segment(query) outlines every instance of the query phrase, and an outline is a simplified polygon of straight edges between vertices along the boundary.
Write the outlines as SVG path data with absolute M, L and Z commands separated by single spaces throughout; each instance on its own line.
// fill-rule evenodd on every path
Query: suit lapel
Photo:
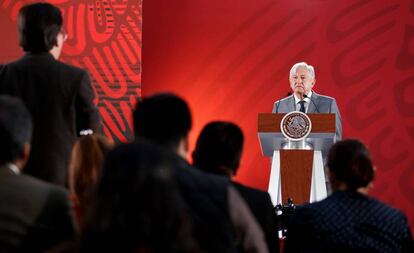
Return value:
M 319 96 L 316 94 L 317 93 L 313 91 L 313 93 L 311 97 L 311 101 L 309 105 L 307 113 L 315 113 L 316 111 L 315 105 L 318 105 L 319 101 L 318 102 Z
M 288 104 L 289 110 L 289 112 L 296 111 L 296 107 L 294 95 L 292 94 L 289 100 L 290 100 Z

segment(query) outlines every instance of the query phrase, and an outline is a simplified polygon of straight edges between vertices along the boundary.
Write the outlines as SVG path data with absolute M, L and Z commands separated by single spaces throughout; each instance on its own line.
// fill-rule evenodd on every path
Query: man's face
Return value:
M 306 68 L 300 67 L 295 71 L 297 72 L 290 76 L 290 85 L 292 89 L 292 90 L 296 95 L 300 96 L 304 94 L 308 94 L 312 89 L 315 83 L 315 79 L 310 76 L 309 72 Z

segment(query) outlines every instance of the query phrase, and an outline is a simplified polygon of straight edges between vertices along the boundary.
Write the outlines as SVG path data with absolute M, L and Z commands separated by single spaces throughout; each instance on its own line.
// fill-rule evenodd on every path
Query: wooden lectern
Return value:
M 335 114 L 307 114 L 311 120 L 312 126 L 311 132 L 304 142 L 299 145 L 285 138 L 281 131 L 280 126 L 281 121 L 285 114 L 259 113 L 258 118 L 258 136 L 262 152 L 264 156 L 272 157 L 271 171 L 268 190 L 274 205 L 286 203 L 288 198 L 292 198 L 296 205 L 312 202 L 325 198 L 327 195 L 326 183 L 324 169 L 324 159 L 329 149 L 335 140 Z

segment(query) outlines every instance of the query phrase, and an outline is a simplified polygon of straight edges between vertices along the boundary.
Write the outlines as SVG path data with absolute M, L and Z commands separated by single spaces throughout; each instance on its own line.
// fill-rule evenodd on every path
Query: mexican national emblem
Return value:
M 294 111 L 294 112 L 287 113 L 283 118 L 280 126 L 282 134 L 288 139 L 292 141 L 299 141 L 304 139 L 308 136 L 311 131 L 311 127 L 312 127 L 310 118 L 304 113 L 298 111 Z

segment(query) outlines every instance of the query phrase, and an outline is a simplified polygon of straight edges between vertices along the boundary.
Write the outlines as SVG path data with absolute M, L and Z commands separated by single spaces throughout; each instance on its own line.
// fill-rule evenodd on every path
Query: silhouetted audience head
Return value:
M 176 161 L 154 145 L 141 141 L 130 144 L 120 145 L 108 153 L 105 163 L 101 179 L 91 200 L 92 204 L 88 212 L 82 243 L 82 251 L 89 252 L 192 252 L 195 247 L 187 214 L 173 177 L 172 167 Z
M 76 197 L 83 209 L 88 201 L 88 196 L 90 192 L 96 184 L 101 171 L 105 155 L 114 145 L 104 136 L 97 134 L 93 134 L 80 137 L 75 143 L 73 148 L 69 169 L 69 189 Z
M 27 52 L 49 52 L 54 46 L 58 44 L 57 37 L 59 33 L 61 33 L 63 21 L 61 11 L 56 7 L 48 3 L 35 3 L 24 6 L 20 9 L 18 17 L 19 45 Z
M 230 176 L 236 175 L 240 162 L 243 146 L 244 137 L 241 129 L 236 125 L 230 122 L 215 121 L 207 124 L 202 130 L 198 138 L 195 149 L 192 155 L 194 166 L 210 173 L 225 175 Z
M 191 112 L 186 102 L 181 98 L 175 95 L 166 93 L 162 93 L 147 97 L 138 102 L 134 114 L 134 122 L 135 136 L 138 138 L 142 137 L 180 153 L 180 145 L 184 145 L 187 153 L 188 149 L 187 138 L 192 125 Z
M 351 140 L 346 140 L 335 143 L 330 149 L 327 160 L 327 166 L 329 170 L 333 190 L 337 190 L 343 188 L 350 190 L 356 190 L 362 187 L 367 187 L 374 179 L 375 174 L 374 169 L 369 152 L 363 143 L 358 140 L 349 139 Z
M 32 132 L 32 122 L 30 114 L 24 105 L 22 101 L 16 98 L 5 95 L 0 95 L 0 165 L 22 159 L 29 155 L 30 149 L 30 144 Z

